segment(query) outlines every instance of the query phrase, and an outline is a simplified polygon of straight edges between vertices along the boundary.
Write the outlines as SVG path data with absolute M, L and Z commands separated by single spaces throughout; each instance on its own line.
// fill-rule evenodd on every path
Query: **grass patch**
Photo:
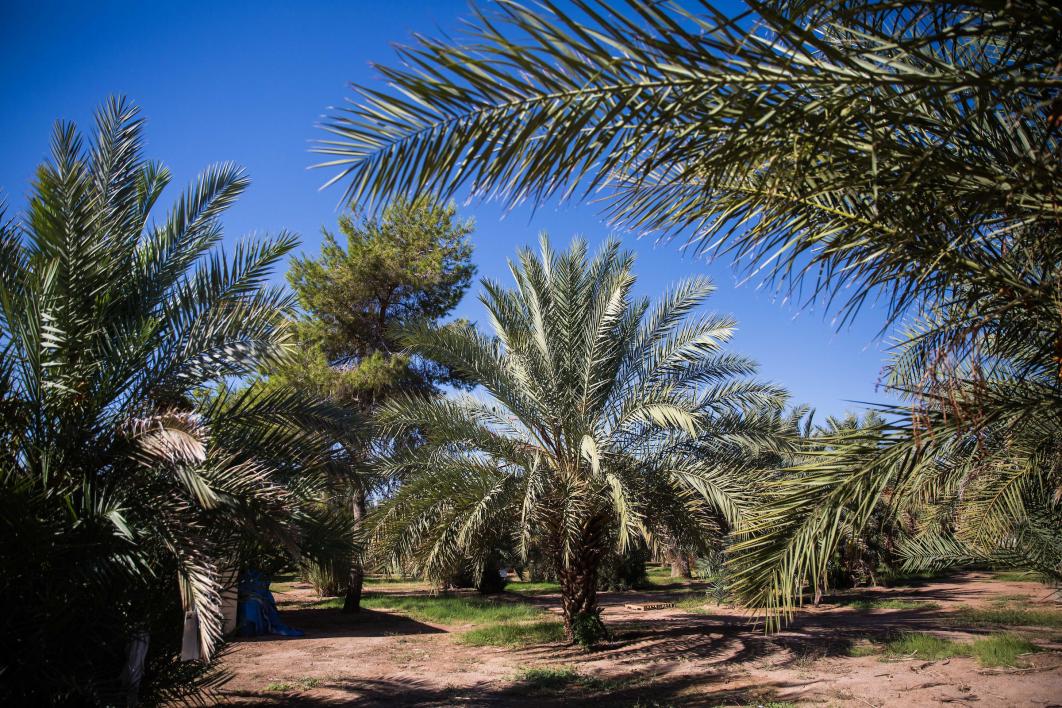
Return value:
M 672 577 L 669 568 L 662 568 L 655 566 L 651 566 L 647 568 L 644 589 L 651 591 L 654 590 L 667 589 L 687 586 L 691 580 L 678 577 Z
M 901 656 L 929 660 L 937 660 L 961 656 L 970 656 L 970 650 L 969 645 L 953 641 L 934 635 L 923 633 L 903 633 L 885 644 L 885 655 L 894 657 Z
M 870 644 L 859 644 L 851 646 L 847 651 L 846 654 L 851 657 L 864 657 L 876 655 L 882 652 L 881 651 L 880 647 Z
M 662 586 L 671 585 L 681 581 L 682 578 L 673 578 L 669 568 L 649 567 L 646 572 L 646 580 L 649 585 Z
M 517 675 L 517 681 L 533 692 L 555 692 L 566 688 L 582 679 L 581 675 L 572 665 L 553 667 L 534 667 L 525 669 Z
M 1012 634 L 997 634 L 976 640 L 971 643 L 958 642 L 923 633 L 905 633 L 885 644 L 885 655 L 895 657 L 901 656 L 929 660 L 937 660 L 958 657 L 967 657 L 976 658 L 983 667 L 1014 667 L 1022 665 L 1020 659 L 1022 655 L 1039 651 L 1038 647 L 1022 637 Z
M 940 605 L 934 602 L 899 598 L 889 598 L 887 599 L 857 599 L 846 601 L 842 601 L 841 604 L 859 610 L 872 610 L 876 609 L 903 610 L 925 609 L 926 610 L 939 609 Z
M 1009 607 L 996 606 L 985 608 L 964 607 L 954 614 L 954 621 L 962 624 L 974 626 L 1030 626 L 1058 628 L 1062 626 L 1062 611 L 1058 611 L 1043 609 L 1030 609 L 1022 607 Z
M 498 623 L 475 628 L 461 635 L 456 641 L 469 646 L 486 646 L 519 647 L 529 645 L 560 642 L 566 640 L 563 623 L 556 621 L 539 621 L 528 623 Z
M 428 589 L 432 586 L 426 581 L 411 577 L 382 575 L 376 576 L 366 577 L 364 581 L 364 588 L 383 587 L 418 589 Z
M 320 678 L 310 677 L 298 678 L 295 682 L 274 682 L 269 684 L 264 688 L 268 692 L 286 692 L 294 690 L 298 688 L 307 689 L 317 688 L 321 683 Z
M 556 693 L 573 689 L 589 693 L 598 693 L 614 691 L 628 686 L 633 682 L 629 680 L 617 679 L 606 679 L 583 675 L 571 664 L 561 666 L 533 667 L 522 670 L 516 677 L 517 682 L 530 693 Z
M 283 682 L 272 682 L 265 687 L 265 691 L 270 692 L 285 692 L 293 690 L 295 688 L 294 684 Z
M 333 597 L 313 602 L 309 605 L 311 608 L 322 609 L 341 609 L 344 605 L 345 601 L 345 597 Z M 362 598 L 362 607 L 365 607 L 365 597 Z
M 534 595 L 556 593 L 560 593 L 560 585 L 556 582 L 543 581 L 539 582 L 512 582 L 507 585 L 505 590 L 519 594 Z
M 297 582 L 299 582 L 299 577 L 293 573 L 279 574 L 271 579 L 269 587 L 271 592 L 276 593 L 282 593 L 290 591 Z
M 474 596 L 432 596 L 428 595 L 404 596 L 378 594 L 365 596 L 362 601 L 362 607 L 370 609 L 387 609 L 399 612 L 419 621 L 435 622 L 442 624 L 487 623 L 520 621 L 539 618 L 544 613 L 541 609 L 518 602 L 500 602 Z
M 563 625 L 560 621 L 542 619 L 551 615 L 541 609 L 519 601 L 499 601 L 471 595 L 415 595 L 374 594 L 363 597 L 362 608 L 395 611 L 416 620 L 447 625 L 466 624 L 480 625 L 459 636 L 457 641 L 470 646 L 494 646 L 513 647 L 562 641 L 565 639 Z M 342 597 L 315 603 L 316 607 L 342 607 Z
M 997 607 L 1008 607 L 1015 606 L 1024 609 L 1029 605 L 1032 599 L 1029 595 L 1021 594 L 1006 594 L 994 597 L 990 600 L 990 604 Z
M 708 614 L 712 610 L 707 606 L 711 600 L 704 592 L 699 591 L 692 593 L 688 596 L 676 601 L 675 604 L 676 608 L 703 614 Z
M 1038 647 L 1022 637 L 1011 634 L 999 634 L 976 640 L 971 645 L 971 654 L 978 659 L 983 667 L 1017 667 L 1023 664 L 1020 659 L 1021 655 L 1039 651 Z

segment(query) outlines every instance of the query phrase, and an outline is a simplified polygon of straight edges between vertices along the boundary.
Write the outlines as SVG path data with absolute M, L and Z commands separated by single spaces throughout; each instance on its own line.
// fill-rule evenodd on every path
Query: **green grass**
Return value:
M 309 607 L 320 609 L 341 609 L 344 605 L 345 597 L 333 597 L 311 603 Z M 363 601 L 362 605 L 363 607 L 365 598 L 363 596 Z
M 445 624 L 485 623 L 519 621 L 539 618 L 544 614 L 543 610 L 524 603 L 495 601 L 476 596 L 428 595 L 412 595 L 372 594 L 362 598 L 362 607 L 367 609 L 392 610 L 408 616 L 415 620 Z M 314 607 L 333 608 L 342 607 L 342 597 L 316 603 Z
M 872 644 L 858 644 L 850 647 L 846 653 L 848 656 L 855 657 L 863 657 L 876 655 L 881 652 L 881 648 Z
M 265 687 L 265 691 L 270 692 L 285 692 L 293 690 L 295 688 L 294 684 L 283 682 L 272 682 Z
M 530 605 L 518 602 L 502 602 L 471 596 L 411 596 L 371 595 L 363 599 L 363 606 L 370 609 L 391 609 L 407 615 L 417 620 L 449 624 L 507 622 L 534 619 L 542 616 L 543 611 Z
M 1016 667 L 1022 665 L 1020 659 L 1021 655 L 1039 651 L 1038 647 L 1022 637 L 1011 634 L 997 634 L 981 639 L 975 640 L 971 646 L 972 653 L 980 662 L 983 667 Z
M 470 646 L 487 646 L 518 647 L 539 644 L 560 642 L 566 640 L 563 623 L 559 621 L 546 620 L 529 623 L 498 623 L 472 629 L 459 636 L 457 642 Z
M 703 591 L 696 591 L 688 596 L 676 601 L 675 604 L 676 608 L 692 611 L 696 613 L 707 614 L 711 612 L 712 608 L 708 606 L 710 602 L 715 605 L 714 601 L 709 598 Z
M 1020 636 L 1011 634 L 996 634 L 967 643 L 954 641 L 923 633 L 906 633 L 885 644 L 885 655 L 895 657 L 901 656 L 927 660 L 937 660 L 956 657 L 975 657 L 983 667 L 1020 666 L 1021 655 L 1038 651 L 1038 647 Z
M 498 601 L 470 595 L 416 595 L 372 594 L 363 598 L 362 607 L 369 609 L 395 611 L 416 620 L 447 625 L 473 624 L 478 626 L 462 634 L 457 641 L 470 646 L 496 646 L 513 647 L 562 641 L 565 637 L 562 622 L 544 619 L 550 615 L 542 609 L 517 601 Z M 317 603 L 317 607 L 342 607 L 342 597 Z
M 639 584 L 636 589 L 645 592 L 667 591 L 687 587 L 689 582 L 680 578 L 671 578 L 669 570 L 650 567 L 648 571 L 645 583 Z M 526 595 L 538 595 L 556 593 L 560 592 L 560 583 L 549 581 L 521 582 L 516 581 L 508 583 L 506 590 L 514 593 Z
M 554 667 L 534 667 L 522 670 L 516 677 L 517 682 L 521 684 L 532 692 L 552 692 L 564 689 L 584 678 L 572 665 Z
M 319 678 L 311 677 L 298 678 L 295 682 L 274 682 L 267 685 L 264 689 L 269 692 L 285 692 L 294 690 L 298 688 L 311 689 L 318 687 L 321 682 Z
M 646 575 L 647 589 L 658 588 L 665 588 L 683 586 L 689 582 L 687 579 L 671 577 L 670 568 L 662 568 L 655 566 L 648 566 Z
M 1015 604 L 1023 607 L 1029 604 L 1031 600 L 1031 596 L 1024 594 L 1004 594 L 992 598 L 991 603 L 994 605 L 1008 605 Z
M 902 656 L 928 660 L 937 660 L 961 656 L 969 656 L 969 645 L 964 644 L 926 633 L 904 633 L 885 644 L 885 652 L 887 656 Z
M 364 578 L 364 586 L 400 584 L 410 585 L 425 584 L 427 582 L 414 578 L 399 576 L 368 576 Z
M 843 601 L 840 603 L 854 609 L 863 610 L 883 609 L 900 610 L 906 610 L 923 609 L 928 610 L 939 609 L 940 604 L 933 602 L 899 598 L 889 598 L 887 599 L 856 599 L 848 601 Z
M 1062 627 L 1062 611 L 1042 609 L 1030 609 L 1023 607 L 1005 607 L 997 606 L 985 608 L 964 607 L 953 615 L 954 621 L 965 625 L 976 626 L 1026 626 L 1049 627 L 1055 628 Z
M 571 665 L 535 667 L 525 669 L 518 673 L 516 679 L 521 686 L 530 693 L 556 693 L 573 689 L 588 693 L 599 693 L 615 691 L 631 685 L 631 680 L 615 679 L 606 679 L 584 675 Z
M 299 579 L 297 575 L 293 573 L 279 574 L 271 578 L 270 587 L 270 591 L 274 593 L 282 593 L 290 591 Z
M 519 594 L 534 595 L 556 593 L 560 593 L 560 585 L 556 582 L 544 582 L 513 582 L 508 584 L 505 590 Z
M 670 569 L 656 566 L 649 566 L 646 571 L 646 578 L 650 585 L 666 585 L 671 584 L 680 579 L 671 577 Z

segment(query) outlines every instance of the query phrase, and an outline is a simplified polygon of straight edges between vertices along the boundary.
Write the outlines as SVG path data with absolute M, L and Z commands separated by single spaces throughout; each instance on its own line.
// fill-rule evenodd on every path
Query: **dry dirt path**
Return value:
M 1049 650 L 1026 657 L 1026 670 L 984 670 L 974 658 L 958 658 L 936 661 L 848 656 L 851 647 L 891 631 L 930 632 L 965 641 L 995 630 L 962 627 L 948 616 L 961 607 L 996 606 L 1012 597 L 1028 596 L 1028 608 L 1060 608 L 1056 598 L 1037 583 L 997 581 L 984 574 L 972 573 L 915 587 L 866 590 L 860 598 L 899 598 L 932 602 L 933 608 L 860 610 L 834 603 L 803 611 L 784 632 L 768 636 L 750 627 L 740 610 L 707 606 L 701 611 L 675 608 L 639 612 L 624 605 L 684 597 L 678 592 L 603 594 L 604 616 L 616 639 L 590 654 L 558 643 L 524 648 L 470 647 L 454 640 L 471 626 L 448 626 L 418 622 L 394 613 L 367 610 L 355 616 L 309 606 L 314 598 L 307 585 L 299 584 L 276 596 L 285 621 L 306 631 L 304 639 L 262 638 L 235 642 L 223 661 L 234 677 L 225 689 L 226 701 L 247 705 L 508 706 L 585 705 L 618 706 L 733 706 L 782 704 L 840 706 L 1062 706 L 1062 629 L 1023 628 L 1023 634 Z M 544 666 L 573 666 L 596 681 L 553 694 L 533 692 L 515 678 L 521 670 Z M 556 596 L 545 595 L 528 599 L 556 612 Z M 383 592 L 410 593 L 408 588 L 383 588 Z

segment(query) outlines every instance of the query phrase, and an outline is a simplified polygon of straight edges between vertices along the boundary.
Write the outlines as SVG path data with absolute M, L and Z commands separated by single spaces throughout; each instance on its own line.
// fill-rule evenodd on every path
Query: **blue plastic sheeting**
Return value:
M 241 577 L 238 588 L 239 593 L 237 613 L 238 633 L 242 636 L 276 635 L 294 637 L 304 636 L 304 632 L 287 626 L 281 622 L 274 598 L 269 588 L 269 580 L 258 571 L 250 570 Z

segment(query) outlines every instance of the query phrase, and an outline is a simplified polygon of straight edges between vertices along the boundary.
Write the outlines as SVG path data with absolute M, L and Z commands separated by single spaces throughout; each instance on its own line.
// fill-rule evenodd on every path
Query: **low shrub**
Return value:
M 610 634 L 600 617 L 600 608 L 595 612 L 581 612 L 572 619 L 572 638 L 574 642 L 584 647 L 591 647 L 599 642 L 610 638 Z

